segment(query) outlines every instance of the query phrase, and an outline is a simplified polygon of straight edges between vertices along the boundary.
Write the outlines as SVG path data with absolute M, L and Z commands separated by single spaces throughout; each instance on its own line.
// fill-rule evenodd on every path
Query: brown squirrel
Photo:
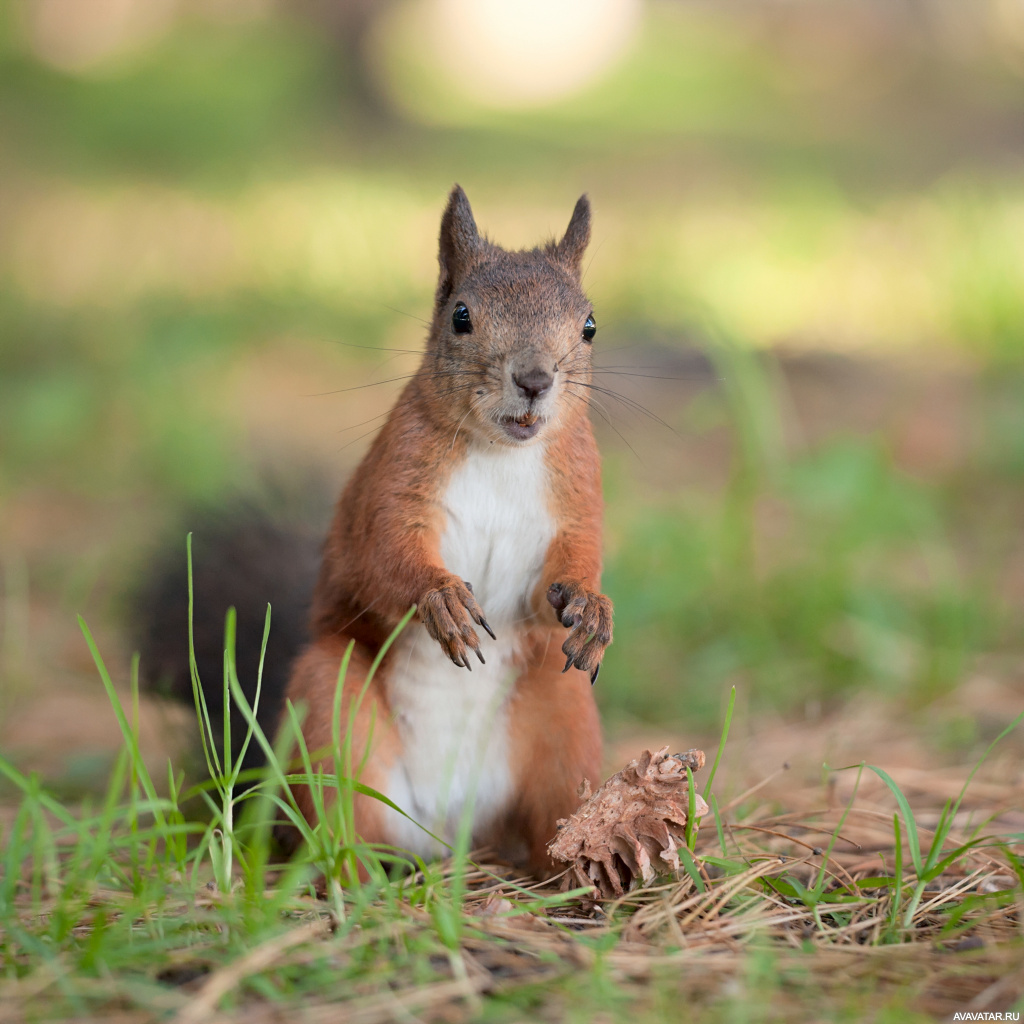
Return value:
M 424 359 L 338 500 L 313 596 L 308 643 L 295 660 L 283 696 L 308 707 L 302 731 L 309 750 L 330 749 L 334 697 L 341 659 L 355 641 L 342 695 L 342 723 L 378 651 L 413 604 L 417 614 L 393 643 L 354 715 L 353 750 L 371 750 L 359 780 L 386 795 L 423 827 L 450 839 L 470 807 L 473 843 L 490 845 L 542 875 L 552 870 L 546 847 L 559 820 L 577 808 L 582 779 L 597 780 L 601 765 L 601 733 L 592 687 L 612 634 L 612 604 L 600 591 L 602 512 L 599 459 L 587 411 L 595 317 L 581 286 L 581 261 L 591 233 L 588 197 L 580 197 L 562 240 L 525 251 L 506 251 L 479 234 L 467 196 L 455 185 L 440 223 L 439 278 Z M 371 796 L 355 796 L 355 828 L 364 841 L 392 845 L 427 857 L 442 852 L 428 833 Z M 296 795 L 307 819 L 315 817 L 311 795 L 301 788 Z

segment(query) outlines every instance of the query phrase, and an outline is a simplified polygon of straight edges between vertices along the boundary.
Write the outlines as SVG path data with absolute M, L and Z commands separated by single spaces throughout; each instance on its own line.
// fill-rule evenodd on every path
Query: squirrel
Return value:
M 598 778 L 603 742 L 592 689 L 612 634 L 612 603 L 600 592 L 602 512 L 599 456 L 588 415 L 587 389 L 596 322 L 581 283 L 581 262 L 590 237 L 590 200 L 580 197 L 562 239 L 530 250 L 506 251 L 480 234 L 464 190 L 454 186 L 440 225 L 438 285 L 424 358 L 338 500 L 313 591 L 305 646 L 297 652 L 284 688 L 268 704 L 278 710 L 284 698 L 305 703 L 304 740 L 309 751 L 330 749 L 335 691 L 342 657 L 353 646 L 341 698 L 343 724 L 379 650 L 413 604 L 416 615 L 395 639 L 354 712 L 352 750 L 370 750 L 358 781 L 384 794 L 410 817 L 367 795 L 355 795 L 355 829 L 364 842 L 393 846 L 430 858 L 443 850 L 425 829 L 450 840 L 469 811 L 473 844 L 488 845 L 542 877 L 554 870 L 547 849 L 558 822 L 577 809 L 583 780 Z M 298 786 L 295 798 L 308 820 L 315 814 L 310 791 Z

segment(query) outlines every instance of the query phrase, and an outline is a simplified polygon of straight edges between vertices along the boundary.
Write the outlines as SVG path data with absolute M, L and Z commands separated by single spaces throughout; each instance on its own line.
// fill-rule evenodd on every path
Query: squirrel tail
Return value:
M 254 703 L 267 607 L 271 607 L 270 629 L 265 653 L 257 720 L 271 742 L 282 711 L 292 661 L 308 641 L 308 608 L 320 561 L 320 534 L 307 523 L 295 523 L 295 516 L 276 516 L 252 503 L 240 503 L 219 511 L 195 511 L 185 518 L 185 526 L 192 534 L 193 610 L 193 639 L 196 663 L 215 743 L 223 758 L 225 621 L 229 606 L 236 609 L 236 664 L 239 683 L 251 707 Z M 136 646 L 141 651 L 140 683 L 147 691 L 192 705 L 194 700 L 190 668 L 188 569 L 183 529 L 181 543 L 165 548 L 153 559 L 148 577 L 135 594 L 132 613 Z M 248 729 L 243 714 L 231 700 L 231 761 L 236 760 Z M 250 741 L 241 770 L 260 768 L 266 759 L 260 745 Z

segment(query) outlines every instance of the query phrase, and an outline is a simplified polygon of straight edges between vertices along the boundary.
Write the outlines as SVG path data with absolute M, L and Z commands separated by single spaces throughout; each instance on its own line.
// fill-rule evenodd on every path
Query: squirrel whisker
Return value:
M 574 393 L 568 386 L 565 393 L 580 401 L 599 414 L 604 421 L 642 465 L 644 461 L 632 445 L 613 422 L 610 415 L 596 399 Z
M 568 383 L 591 389 L 617 401 L 633 411 L 645 415 L 654 421 L 665 427 L 678 437 L 678 433 L 670 424 L 637 401 L 610 389 L 591 383 L 573 380 Z

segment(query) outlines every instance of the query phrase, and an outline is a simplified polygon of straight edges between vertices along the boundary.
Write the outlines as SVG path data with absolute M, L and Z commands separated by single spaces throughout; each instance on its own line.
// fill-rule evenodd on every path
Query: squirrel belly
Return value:
M 514 448 L 483 443 L 470 446 L 462 463 L 453 471 L 442 500 L 444 522 L 439 551 L 448 570 L 473 583 L 475 596 L 487 613 L 497 640 L 482 635 L 480 649 L 486 663 L 476 663 L 471 673 L 453 664 L 420 623 L 410 622 L 391 654 L 384 687 L 402 749 L 390 771 L 387 795 L 419 823 L 451 842 L 468 811 L 473 836 L 486 836 L 509 811 L 515 795 L 516 770 L 511 760 L 509 703 L 523 665 L 525 635 L 538 624 L 533 602 L 556 526 L 551 515 L 546 444 Z M 397 845 L 427 857 L 442 852 L 424 831 L 391 810 L 386 821 Z

